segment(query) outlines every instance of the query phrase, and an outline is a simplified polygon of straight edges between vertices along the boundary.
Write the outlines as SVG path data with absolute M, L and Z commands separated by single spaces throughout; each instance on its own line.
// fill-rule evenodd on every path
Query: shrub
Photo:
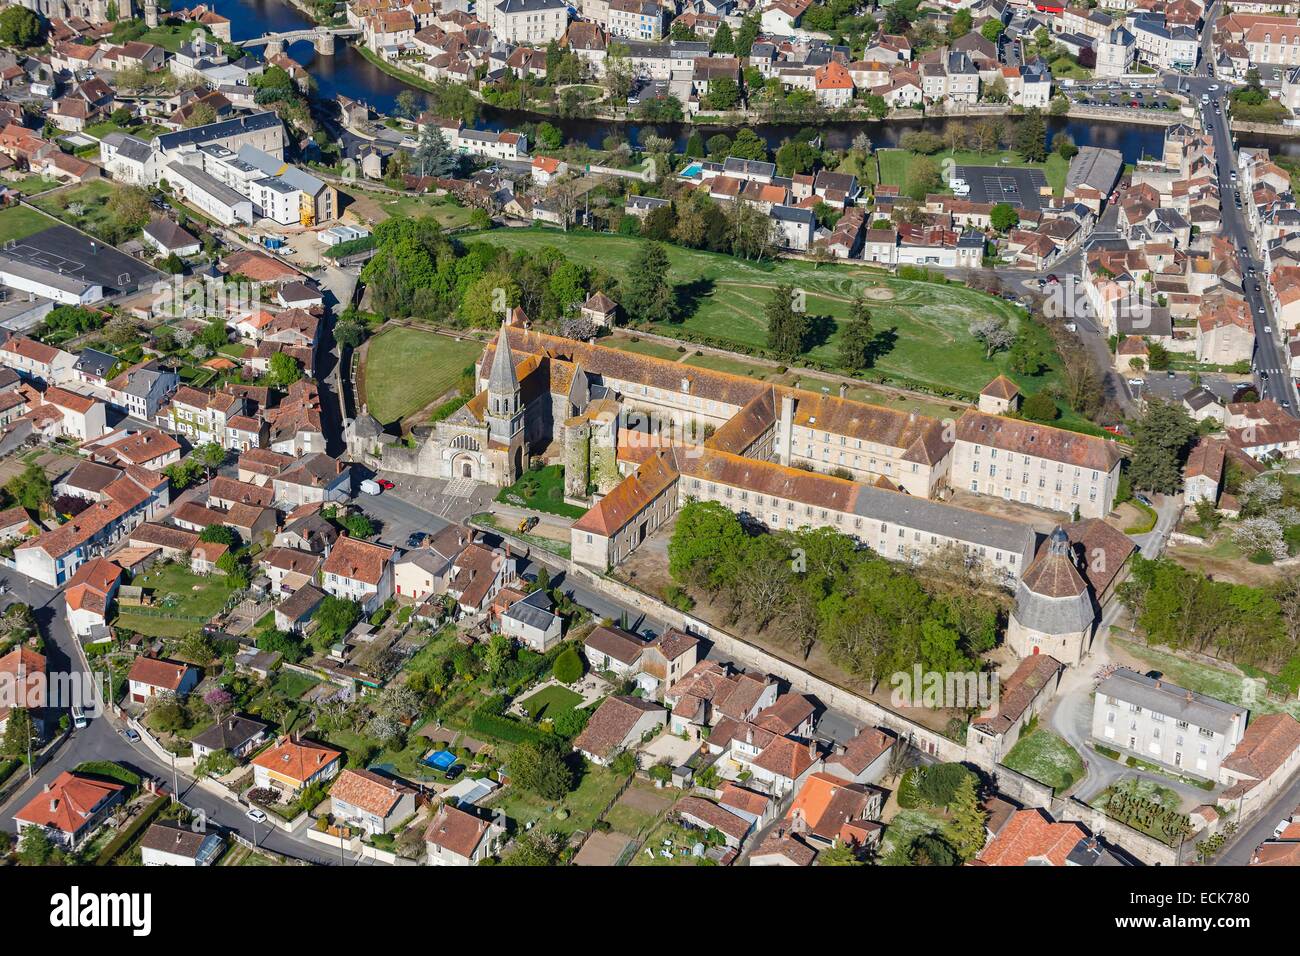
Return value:
M 1054 400 L 1044 392 L 1039 392 L 1030 396 L 1025 400 L 1022 410 L 1024 417 L 1034 421 L 1047 422 L 1055 420 L 1059 415 L 1059 410 Z
M 584 663 L 582 658 L 574 647 L 567 647 L 555 660 L 552 672 L 557 680 L 565 684 L 571 684 L 582 678 L 584 671 Z

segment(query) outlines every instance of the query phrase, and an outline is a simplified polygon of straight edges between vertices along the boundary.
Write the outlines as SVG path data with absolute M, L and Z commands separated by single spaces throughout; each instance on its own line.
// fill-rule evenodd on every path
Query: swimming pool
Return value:
M 441 771 L 445 772 L 451 768 L 456 762 L 456 757 L 454 753 L 446 750 L 439 750 L 425 757 L 422 762 L 429 766 Z
M 693 162 L 682 170 L 679 175 L 683 178 L 692 178 L 700 173 L 702 169 L 702 165 L 697 162 Z

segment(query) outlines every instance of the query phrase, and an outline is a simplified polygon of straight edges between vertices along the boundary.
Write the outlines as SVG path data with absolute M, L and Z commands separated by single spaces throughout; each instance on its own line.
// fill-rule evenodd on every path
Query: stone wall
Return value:
M 1057 820 L 1083 823 L 1094 835 L 1119 848 L 1146 865 L 1175 866 L 1180 864 L 1180 853 L 1177 849 L 1128 826 L 1085 804 L 1075 798 L 1071 797 L 1058 804 L 1053 813 Z M 1190 856 L 1193 840 L 1190 836 L 1184 843 L 1184 855 Z
M 846 714 L 867 725 L 882 727 L 909 739 L 922 751 L 944 761 L 966 761 L 967 746 L 920 725 L 885 707 L 809 672 L 797 665 L 676 609 L 643 592 L 572 562 L 568 568 L 571 578 L 593 587 L 615 600 L 671 625 L 706 638 L 722 653 L 747 669 L 780 677 L 788 683 L 792 692 L 813 695 L 824 705 Z

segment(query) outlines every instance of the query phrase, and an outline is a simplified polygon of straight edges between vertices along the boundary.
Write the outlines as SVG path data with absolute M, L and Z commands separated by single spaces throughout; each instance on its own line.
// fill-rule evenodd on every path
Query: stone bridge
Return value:
M 320 27 L 266 34 L 260 37 L 239 41 L 235 44 L 245 48 L 260 46 L 265 46 L 265 54 L 268 58 L 283 52 L 287 45 L 302 40 L 311 40 L 317 53 L 324 55 L 333 55 L 335 51 L 335 42 L 337 37 L 359 36 L 362 31 L 356 27 Z

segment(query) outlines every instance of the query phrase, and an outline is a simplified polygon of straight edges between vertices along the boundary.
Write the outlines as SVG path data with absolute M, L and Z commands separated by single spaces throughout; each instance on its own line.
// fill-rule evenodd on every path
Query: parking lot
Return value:
M 1062 90 L 1075 103 L 1081 106 L 1136 109 L 1178 109 L 1182 104 L 1181 100 L 1158 87 L 1154 77 L 1149 81 L 1122 83 L 1116 80 L 1079 84 Z
M 1032 211 L 1040 211 L 1047 197 L 1043 193 L 1049 187 L 1042 170 L 1005 166 L 957 166 L 956 177 L 965 180 L 971 191 L 964 197 L 975 203 L 1004 203 Z

